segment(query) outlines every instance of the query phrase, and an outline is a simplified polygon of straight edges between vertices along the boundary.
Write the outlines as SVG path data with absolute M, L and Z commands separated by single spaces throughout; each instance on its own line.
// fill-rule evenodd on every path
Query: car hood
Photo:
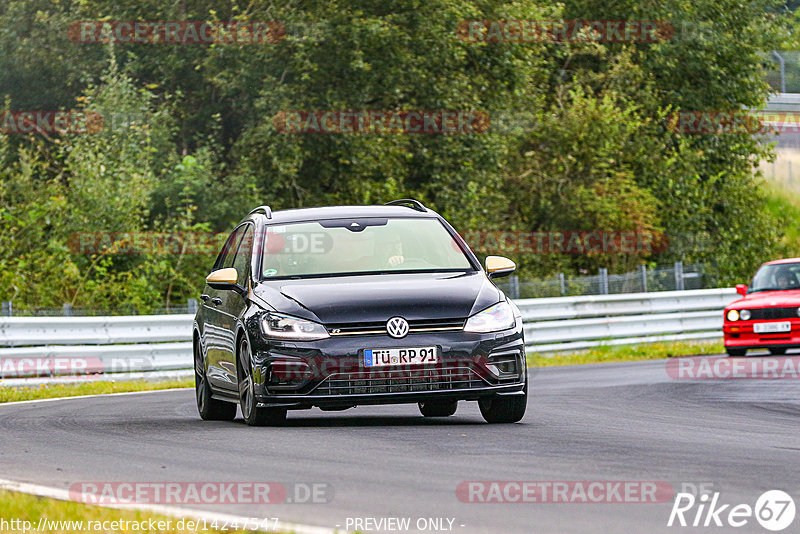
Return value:
M 748 294 L 728 305 L 727 309 L 763 308 L 770 307 L 800 306 L 800 289 L 796 290 L 767 291 Z
M 340 323 L 385 321 L 394 316 L 401 316 L 409 320 L 465 318 L 500 301 L 503 293 L 491 283 L 482 271 L 467 273 L 445 273 L 393 274 L 350 276 L 296 280 L 261 281 L 253 290 L 257 297 L 276 311 L 326 323 Z

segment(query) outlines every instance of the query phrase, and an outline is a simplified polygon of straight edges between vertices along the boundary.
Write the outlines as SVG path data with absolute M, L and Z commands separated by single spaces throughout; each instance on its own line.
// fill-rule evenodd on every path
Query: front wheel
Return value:
M 244 337 L 239 346 L 237 371 L 240 406 L 244 420 L 249 426 L 273 426 L 282 424 L 286 419 L 288 410 L 277 408 L 257 408 L 257 401 L 255 396 L 249 347 L 247 341 Z
M 779 348 L 770 348 L 769 351 L 771 355 L 782 355 L 786 353 L 787 349 L 785 348 L 777 347 Z
M 746 349 L 745 349 L 726 348 L 726 351 L 729 357 L 737 357 L 744 356 L 746 352 Z
M 444 401 L 422 402 L 418 403 L 421 414 L 426 417 L 444 417 L 453 415 L 457 409 L 458 402 L 454 400 L 455 401 Z
M 521 395 L 512 395 L 504 396 L 498 395 L 481 399 L 478 402 L 481 413 L 487 423 L 495 424 L 500 423 L 514 423 L 520 421 L 523 417 L 525 413 L 527 404 L 527 381 Z
M 195 377 L 196 401 L 201 420 L 233 421 L 236 415 L 236 404 L 215 399 L 212 398 L 212 392 L 207 377 L 202 352 L 197 341 L 194 344 Z

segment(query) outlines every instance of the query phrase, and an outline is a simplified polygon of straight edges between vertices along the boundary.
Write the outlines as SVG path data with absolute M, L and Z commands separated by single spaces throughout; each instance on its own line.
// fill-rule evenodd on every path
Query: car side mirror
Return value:
M 206 277 L 206 283 L 212 288 L 220 290 L 233 290 L 243 294 L 245 291 L 243 287 L 237 283 L 238 281 L 238 271 L 232 267 L 230 268 L 225 268 L 214 271 Z
M 744 284 L 738 284 L 735 286 L 738 294 L 742 295 L 742 296 L 746 295 L 747 290 L 748 286 Z
M 487 256 L 485 262 L 486 270 L 490 279 L 497 278 L 509 275 L 516 269 L 516 264 L 511 260 L 507 258 L 499 256 Z

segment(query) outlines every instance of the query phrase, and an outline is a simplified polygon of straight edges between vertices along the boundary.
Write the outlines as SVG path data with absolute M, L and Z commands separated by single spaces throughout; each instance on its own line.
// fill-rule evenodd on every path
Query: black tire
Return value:
M 212 392 L 206 376 L 206 371 L 202 354 L 198 340 L 195 340 L 193 347 L 195 366 L 195 380 L 196 398 L 197 406 L 201 419 L 211 421 L 231 421 L 235 419 L 237 406 L 234 403 L 222 401 L 212 398 Z
M 244 420 L 249 426 L 276 426 L 284 423 L 287 416 L 287 410 L 279 408 L 257 408 L 252 377 L 252 370 L 248 341 L 243 337 L 239 345 L 237 371 L 240 406 Z
M 780 348 L 770 348 L 769 351 L 771 355 L 783 355 L 786 353 L 787 349 L 786 348 L 782 348 L 778 347 Z
M 525 413 L 527 404 L 527 381 L 522 395 L 496 396 L 480 399 L 478 402 L 481 413 L 487 423 L 494 424 L 514 423 L 520 421 L 523 417 Z
M 421 414 L 426 417 L 445 417 L 453 415 L 456 411 L 458 406 L 458 400 L 448 401 L 436 401 L 422 402 L 418 403 Z
M 745 355 L 746 353 L 746 349 L 745 349 L 726 348 L 726 351 L 729 357 L 740 357 Z

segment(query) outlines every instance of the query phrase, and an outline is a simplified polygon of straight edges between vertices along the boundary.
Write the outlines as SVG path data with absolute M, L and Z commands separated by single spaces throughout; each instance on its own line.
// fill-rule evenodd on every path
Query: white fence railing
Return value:
M 672 340 L 711 339 L 721 337 L 723 307 L 739 297 L 734 288 L 696 290 L 536 299 L 520 300 L 516 302 L 522 312 L 527 350 L 531 352 L 543 352 L 581 349 L 605 344 L 613 345 Z
M 0 317 L 0 346 L 9 347 L 54 345 L 94 345 L 152 343 L 182 341 L 190 341 L 193 315 L 178 315 L 106 316 L 70 317 Z
M 193 314 L 173 315 L 81 317 L 0 317 L 0 379 L 24 376 L 49 376 L 86 374 L 131 373 L 192 369 L 191 327 Z
M 191 329 L 193 315 L 159 315 L 155 316 L 94 317 L 0 317 L 0 379 L 28 376 L 49 376 L 100 373 L 130 373 L 192 369 Z M 528 352 L 544 352 L 579 349 L 605 344 L 626 344 L 668 340 L 708 339 L 721 337 L 722 308 L 738 296 L 733 288 L 700 290 L 516 300 L 523 316 L 526 342 Z

